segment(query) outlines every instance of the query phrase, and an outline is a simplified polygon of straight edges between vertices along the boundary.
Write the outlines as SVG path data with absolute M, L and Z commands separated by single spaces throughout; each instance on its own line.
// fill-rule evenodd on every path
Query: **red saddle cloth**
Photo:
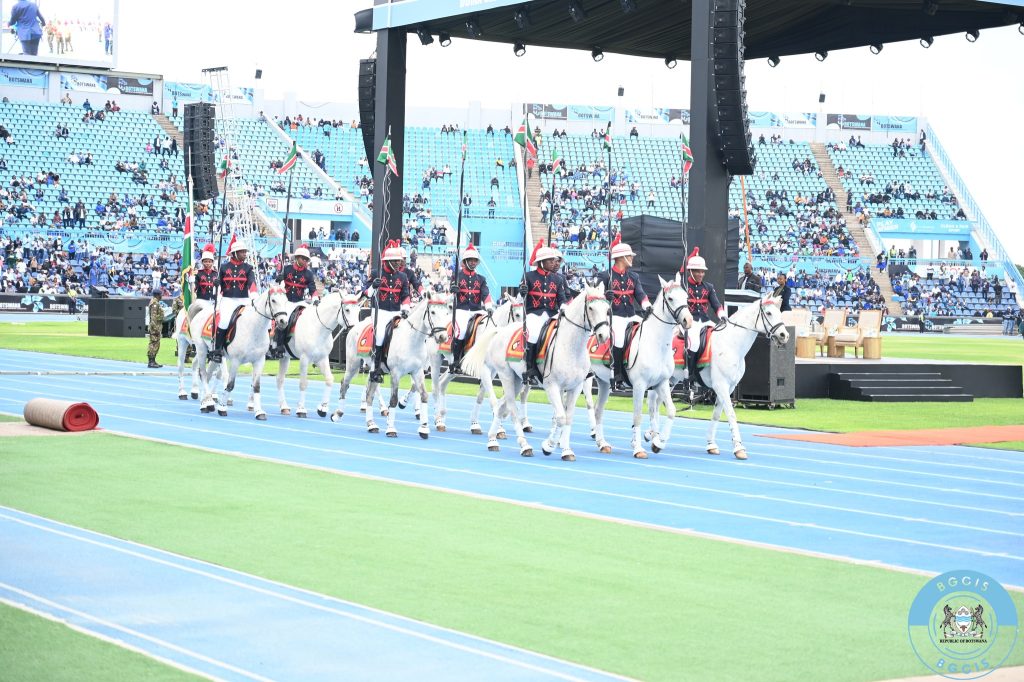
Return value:
M 364 357 L 369 357 L 372 352 L 374 344 L 374 328 L 372 324 L 369 324 L 360 335 L 357 341 L 356 348 L 357 356 Z
M 469 351 L 475 343 L 479 328 L 483 321 L 487 319 L 486 315 L 474 315 L 470 320 L 469 325 L 469 330 L 466 336 L 464 351 Z M 454 337 L 453 325 L 450 322 L 447 326 L 448 340 L 438 345 L 439 349 L 444 352 L 451 352 L 452 344 Z
M 541 339 L 539 343 L 537 358 L 538 367 L 542 367 L 547 354 L 550 343 L 553 337 L 558 324 L 557 318 L 546 323 L 541 330 Z M 524 355 L 523 332 L 522 328 L 517 328 L 508 342 L 506 350 L 506 360 L 510 362 L 522 360 Z
M 706 326 L 701 329 L 701 341 L 697 351 L 698 355 L 697 364 L 698 369 L 708 366 L 711 362 L 712 346 L 712 335 L 715 328 Z M 673 335 L 673 351 L 674 363 L 676 367 L 686 367 L 686 361 L 687 345 L 686 340 Z

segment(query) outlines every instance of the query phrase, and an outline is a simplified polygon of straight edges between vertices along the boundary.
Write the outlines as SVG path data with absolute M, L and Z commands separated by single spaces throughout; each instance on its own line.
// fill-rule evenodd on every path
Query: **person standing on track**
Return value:
M 148 325 L 148 334 L 149 340 L 147 350 L 149 368 L 160 368 L 163 366 L 155 361 L 158 353 L 163 332 L 164 316 L 162 301 L 162 291 L 159 289 L 154 289 L 152 293 L 152 297 L 148 307 L 149 322 Z

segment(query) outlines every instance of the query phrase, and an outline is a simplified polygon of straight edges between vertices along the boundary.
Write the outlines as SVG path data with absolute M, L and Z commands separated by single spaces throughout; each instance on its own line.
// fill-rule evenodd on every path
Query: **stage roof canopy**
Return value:
M 585 50 L 600 48 L 603 52 L 661 58 L 690 59 L 691 0 L 445 0 L 405 0 L 382 3 L 356 14 L 357 31 L 404 27 L 413 32 L 421 28 L 436 36 L 443 31 L 454 39 L 471 39 L 509 43 L 523 41 L 526 45 Z M 1024 20 L 1024 2 L 994 2 L 959 0 L 746 0 L 746 59 L 837 50 L 1019 24 Z M 570 3 L 582 8 L 579 22 L 570 17 Z M 476 37 L 471 36 L 466 24 L 470 19 L 480 28 Z M 521 29 L 515 18 L 520 9 L 529 17 Z

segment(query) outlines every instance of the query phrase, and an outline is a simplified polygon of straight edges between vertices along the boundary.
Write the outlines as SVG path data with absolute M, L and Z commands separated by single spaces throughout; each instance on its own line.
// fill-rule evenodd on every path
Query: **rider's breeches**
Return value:
M 550 314 L 546 312 L 542 313 L 528 313 L 525 317 L 527 332 L 527 342 L 532 343 L 537 343 L 541 328 L 546 321 L 550 318 Z
M 227 328 L 233 314 L 236 309 L 249 303 L 249 298 L 225 298 L 219 300 L 217 306 L 217 313 L 219 317 L 218 328 L 223 330 Z

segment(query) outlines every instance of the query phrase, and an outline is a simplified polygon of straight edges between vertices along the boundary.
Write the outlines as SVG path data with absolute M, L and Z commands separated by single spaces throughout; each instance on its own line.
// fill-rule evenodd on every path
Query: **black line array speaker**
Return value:
M 796 387 L 795 374 L 795 327 L 788 327 L 790 338 L 786 345 L 780 348 L 763 336 L 758 336 L 745 357 L 745 373 L 735 391 L 735 399 L 741 403 L 764 404 L 770 406 L 794 403 Z
M 712 8 L 712 36 L 713 106 L 712 128 L 722 162 L 728 172 L 733 175 L 752 175 L 756 159 L 750 131 L 746 97 L 744 67 L 744 33 L 745 0 L 714 0 Z
M 150 299 L 142 297 L 113 297 L 111 298 L 89 298 L 89 310 L 87 330 L 89 336 L 102 336 L 138 338 L 146 336 L 148 332 L 146 325 L 146 310 Z
M 724 273 L 724 280 L 726 288 L 732 288 L 736 287 L 738 283 L 740 239 L 741 221 L 737 218 L 730 218 L 727 222 L 726 247 L 726 253 Z
M 640 276 L 641 282 L 652 303 L 659 290 L 658 275 L 669 280 L 679 271 L 684 259 L 684 251 L 681 222 L 647 215 L 643 215 L 623 220 L 621 229 L 622 241 L 630 245 L 637 256 L 631 269 Z M 599 266 L 600 271 L 606 269 L 606 265 Z
M 376 59 L 362 59 L 359 65 L 358 87 L 360 124 L 367 159 L 372 170 L 373 162 L 376 156 L 374 136 L 376 81 Z
M 216 134 L 215 129 L 215 106 L 209 103 L 189 103 L 184 105 L 184 160 L 186 177 L 191 176 L 193 184 L 193 200 L 200 201 L 216 198 L 219 194 L 216 178 L 215 165 Z

